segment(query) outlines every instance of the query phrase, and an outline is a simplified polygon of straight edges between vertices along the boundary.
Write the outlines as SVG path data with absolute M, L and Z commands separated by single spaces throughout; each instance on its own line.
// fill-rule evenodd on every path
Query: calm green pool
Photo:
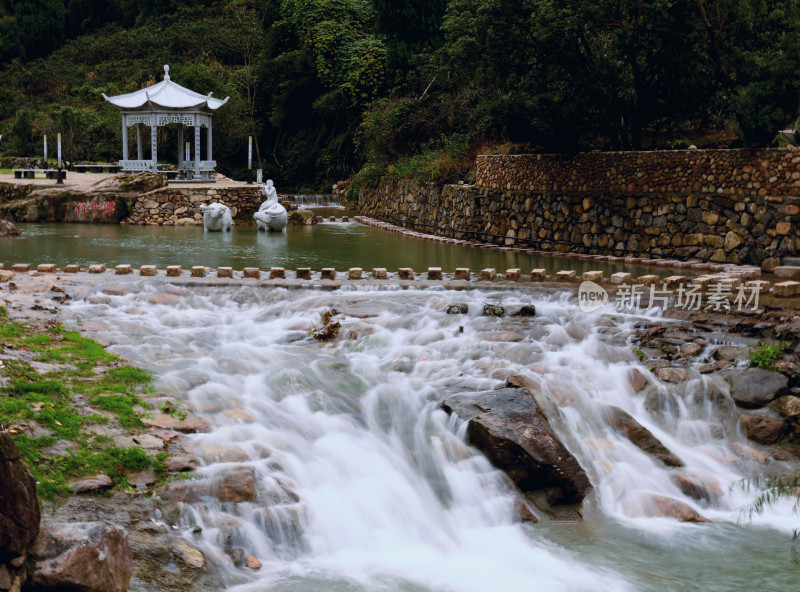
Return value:
M 592 269 L 602 269 L 609 273 L 632 270 L 630 265 L 614 265 L 435 242 L 400 235 L 352 222 L 325 222 L 311 227 L 289 227 L 285 233 L 260 233 L 253 227 L 235 227 L 230 233 L 210 233 L 199 227 L 173 227 L 75 224 L 18 224 L 22 237 L 0 237 L 0 261 L 6 265 L 17 263 L 54 263 L 58 265 L 103 263 L 109 266 L 121 264 L 168 266 L 230 266 L 234 268 L 279 266 L 288 269 L 334 267 L 338 269 L 384 267 L 391 271 L 405 266 L 421 271 L 435 265 L 447 272 L 459 267 L 468 267 L 474 270 L 493 267 L 502 272 L 510 268 L 530 269 L 543 268 L 550 270 L 573 269 L 580 272 Z M 665 269 L 640 266 L 636 271 L 663 274 Z

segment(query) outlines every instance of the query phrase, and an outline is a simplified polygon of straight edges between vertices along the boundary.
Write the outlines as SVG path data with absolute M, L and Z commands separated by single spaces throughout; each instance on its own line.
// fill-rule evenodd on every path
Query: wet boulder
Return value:
M 647 453 L 653 456 L 669 467 L 680 467 L 684 466 L 683 462 L 671 452 L 648 430 L 629 414 L 617 406 L 608 406 L 606 410 L 610 424 L 614 429 L 623 434 L 635 445 Z
M 767 445 L 776 443 L 780 438 L 784 429 L 784 424 L 781 422 L 769 417 L 755 414 L 745 414 L 740 417 L 739 425 L 746 437 L 758 443 Z
M 43 524 L 31 553 L 29 583 L 32 588 L 38 590 L 75 590 L 83 592 L 127 592 L 132 572 L 132 554 L 126 530 L 113 524 L 102 522 L 77 522 L 60 524 Z
M 220 502 L 240 503 L 245 502 L 256 502 L 257 496 L 256 485 L 252 469 L 247 466 L 237 466 L 220 472 L 212 478 L 189 481 L 180 481 L 169 484 L 161 495 L 162 499 L 173 502 L 180 502 L 192 504 L 208 499 L 216 499 Z
M 506 387 L 502 389 L 474 394 L 465 394 L 447 398 L 441 405 L 447 413 L 454 413 L 467 422 L 467 441 L 483 452 L 494 466 L 506 473 L 523 493 L 547 490 L 549 504 L 569 504 L 582 502 L 591 486 L 586 473 L 572 454 L 568 451 L 550 426 L 545 416 L 535 403 L 530 393 L 526 389 Z
M 698 513 L 689 505 L 675 499 L 659 495 L 652 495 L 650 501 L 652 515 L 657 516 L 672 518 L 680 522 L 699 523 L 711 522 L 708 519 Z
M 752 409 L 764 407 L 786 392 L 788 385 L 787 377 L 779 373 L 757 368 L 747 368 L 729 370 L 722 373 L 723 378 L 730 384 L 730 394 L 738 406 L 748 409 Z
M 39 532 L 40 509 L 35 480 L 21 460 L 19 451 L 11 435 L 3 430 L 0 434 L 0 563 L 24 555 L 34 543 Z
M 673 474 L 673 479 L 684 494 L 699 501 L 711 502 L 715 501 L 723 496 L 723 492 L 717 481 L 714 477 L 694 474 L 686 472 Z
M 21 233 L 14 224 L 8 221 L 0 219 L 0 237 L 5 236 L 19 236 Z

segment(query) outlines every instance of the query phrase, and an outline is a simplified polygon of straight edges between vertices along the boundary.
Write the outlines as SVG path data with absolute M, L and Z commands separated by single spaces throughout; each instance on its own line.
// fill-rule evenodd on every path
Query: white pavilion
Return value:
M 123 171 L 132 172 L 151 171 L 158 174 L 157 128 L 171 124 L 178 124 L 178 177 L 183 180 L 213 182 L 216 163 L 212 158 L 212 113 L 228 101 L 229 96 L 223 100 L 212 98 L 211 94 L 203 95 L 172 82 L 169 75 L 169 66 L 165 64 L 163 81 L 135 92 L 109 97 L 102 93 L 103 98 L 121 110 L 122 122 L 122 138 L 123 156 L 119 163 Z M 188 127 L 194 128 L 194 160 L 185 160 L 184 155 L 184 130 Z M 136 145 L 137 153 L 135 161 L 129 158 L 128 134 L 130 126 L 136 126 Z M 151 153 L 149 160 L 144 160 L 142 138 L 144 125 L 150 128 Z M 201 160 L 201 130 L 206 127 L 206 160 Z

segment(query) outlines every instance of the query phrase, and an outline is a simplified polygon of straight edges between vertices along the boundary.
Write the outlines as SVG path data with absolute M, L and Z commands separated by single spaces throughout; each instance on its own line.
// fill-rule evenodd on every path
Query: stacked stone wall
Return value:
M 551 155 L 479 156 L 475 185 L 424 185 L 411 180 L 384 179 L 360 190 L 359 207 L 362 214 L 441 236 L 478 240 L 499 245 L 596 254 L 696 258 L 722 262 L 757 264 L 769 268 L 778 264 L 780 258 L 800 252 L 800 151 L 766 150 L 685 151 L 641 153 L 589 153 L 570 158 Z
M 600 152 L 584 153 L 571 157 L 544 154 L 530 155 L 479 155 L 476 161 L 476 185 L 499 190 L 522 190 L 544 192 L 559 192 L 649 194 L 709 194 L 733 197 L 746 196 L 800 196 L 800 150 L 781 148 L 768 149 L 694 150 L 638 152 Z
M 230 207 L 235 223 L 241 225 L 254 225 L 253 215 L 264 200 L 258 186 L 249 187 L 187 188 L 172 188 L 168 186 L 142 195 L 132 204 L 129 216 L 121 223 L 145 225 L 160 225 L 164 226 L 202 224 L 203 215 L 200 205 L 207 205 L 215 201 Z

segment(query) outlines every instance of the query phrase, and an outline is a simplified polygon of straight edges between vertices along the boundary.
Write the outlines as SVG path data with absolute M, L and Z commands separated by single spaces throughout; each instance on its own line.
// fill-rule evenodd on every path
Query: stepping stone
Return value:
M 602 282 L 604 278 L 604 271 L 587 271 L 582 274 L 582 281 L 588 281 L 598 283 Z
M 260 272 L 259 268 L 248 267 L 243 269 L 244 278 L 251 278 L 258 279 L 260 276 Z
M 117 265 L 115 268 L 115 274 L 118 275 L 127 275 L 132 273 L 133 271 L 131 265 L 125 264 L 121 265 Z
M 556 273 L 556 281 L 561 282 L 568 282 L 575 281 L 577 276 L 576 272 L 573 270 L 563 270 Z
M 385 268 L 374 268 L 372 272 L 372 275 L 373 279 L 379 279 L 383 280 L 387 279 L 388 276 L 387 271 Z
M 795 280 L 800 280 L 800 266 L 778 266 L 773 271 L 776 277 L 784 279 Z
M 182 272 L 182 267 L 178 265 L 172 266 L 167 266 L 166 271 L 166 275 L 169 277 L 179 277 Z
M 13 264 L 11 269 L 15 272 L 27 272 L 31 269 L 29 264 L 21 264 L 17 263 L 19 264 Z
M 285 279 L 285 269 L 281 267 L 271 267 L 270 272 L 269 279 Z
M 427 280 L 442 280 L 443 277 L 441 267 L 428 267 Z
M 65 266 L 63 270 L 64 273 L 76 273 L 80 272 L 81 268 L 81 266 L 76 264 L 71 264 L 66 266 Z
M 88 271 L 89 273 L 96 274 L 100 274 L 105 273 L 107 267 L 103 264 L 94 264 L 89 266 Z
M 350 268 L 348 271 L 348 279 L 353 280 L 360 280 L 362 277 L 362 272 L 363 272 L 362 268 Z
M 470 268 L 456 268 L 454 278 L 456 280 L 463 280 L 470 281 Z
M 37 266 L 37 272 L 42 273 L 57 273 L 57 266 L 54 264 L 41 264 Z
M 533 269 L 531 272 L 531 281 L 538 282 L 547 281 L 547 274 L 546 269 Z
M 311 280 L 311 268 L 296 268 L 296 279 Z
M 321 279 L 326 280 L 335 280 L 336 276 L 336 268 L 323 268 L 321 271 Z
M 191 277 L 205 277 L 206 271 L 205 267 L 203 266 L 192 266 L 191 271 Z
M 681 286 L 685 286 L 687 282 L 687 278 L 684 276 L 668 276 L 664 281 L 667 290 L 674 290 Z
M 649 286 L 657 283 L 660 278 L 656 275 L 645 275 L 637 277 L 637 284 L 640 285 Z
M 404 280 L 414 280 L 415 278 L 414 270 L 411 268 L 400 268 L 398 271 L 399 279 Z
M 521 269 L 516 268 L 506 270 L 505 275 L 505 279 L 508 281 L 515 281 L 515 282 L 520 280 L 521 273 Z
M 219 267 L 217 271 L 217 277 L 220 277 L 233 278 L 233 268 L 231 267 Z
M 496 268 L 486 268 L 481 271 L 480 276 L 480 281 L 491 281 L 495 279 L 496 275 Z
M 139 270 L 140 276 L 151 277 L 155 276 L 157 272 L 155 265 L 142 265 Z
M 800 295 L 800 282 L 792 281 L 788 281 L 786 282 L 778 283 L 773 286 L 773 295 L 778 298 L 793 297 Z
M 629 285 L 631 281 L 632 277 L 631 273 L 625 272 L 618 272 L 611 275 L 610 281 L 615 284 L 624 284 Z

